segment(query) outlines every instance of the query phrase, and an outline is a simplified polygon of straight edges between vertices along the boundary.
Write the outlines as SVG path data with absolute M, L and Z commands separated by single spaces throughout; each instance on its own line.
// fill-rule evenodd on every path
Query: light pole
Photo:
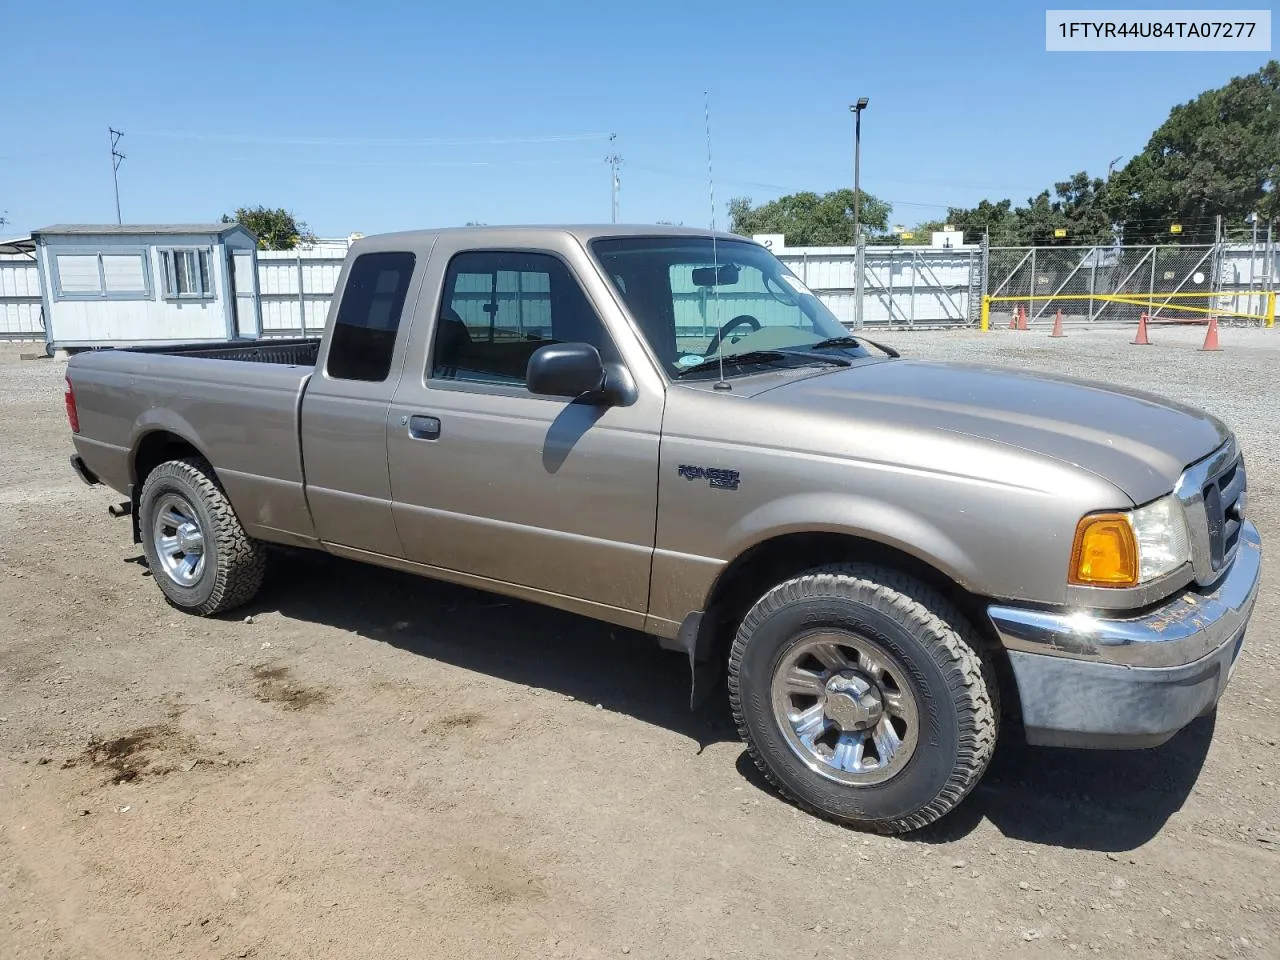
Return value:
M 854 164 L 854 239 L 856 244 L 860 235 L 860 136 L 861 112 L 869 105 L 869 98 L 861 97 L 848 109 L 855 114 L 855 141 Z
M 855 115 L 854 182 L 854 203 L 853 207 L 855 254 L 855 329 L 861 329 L 863 325 L 864 259 L 864 250 L 861 233 L 860 212 L 860 142 L 861 112 L 869 105 L 869 98 L 861 97 L 849 108 Z

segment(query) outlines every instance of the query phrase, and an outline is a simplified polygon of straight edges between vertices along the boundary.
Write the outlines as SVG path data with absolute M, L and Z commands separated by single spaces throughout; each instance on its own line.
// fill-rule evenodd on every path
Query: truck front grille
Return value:
M 1247 482 L 1243 460 L 1238 458 L 1203 487 L 1202 494 L 1208 531 L 1208 540 L 1212 569 L 1217 572 L 1230 562 L 1235 553 L 1243 520 Z
M 1210 455 L 1188 467 L 1183 473 L 1175 487 L 1175 494 L 1181 501 L 1185 511 L 1192 548 L 1191 558 L 1195 581 L 1201 586 L 1207 587 L 1217 581 L 1234 560 L 1244 523 L 1247 500 L 1245 464 L 1234 438 L 1229 439 Z

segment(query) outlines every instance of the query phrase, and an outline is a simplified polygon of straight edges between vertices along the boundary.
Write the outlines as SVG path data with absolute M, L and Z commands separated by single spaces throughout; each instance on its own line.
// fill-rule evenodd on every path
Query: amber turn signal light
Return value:
M 1126 514 L 1104 513 L 1084 517 L 1078 525 L 1072 549 L 1069 580 L 1072 584 L 1109 587 L 1129 587 L 1138 584 L 1139 565 L 1138 550 L 1132 526 Z

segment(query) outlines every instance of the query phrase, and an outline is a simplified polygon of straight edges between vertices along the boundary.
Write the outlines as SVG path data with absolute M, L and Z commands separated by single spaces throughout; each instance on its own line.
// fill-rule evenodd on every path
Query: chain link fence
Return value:
M 992 247 L 988 254 L 987 277 L 991 326 L 1011 325 L 1022 311 L 1028 324 L 1050 323 L 1061 311 L 1063 322 L 1116 325 L 1136 324 L 1143 313 L 1155 321 L 1201 322 L 1210 314 L 1248 318 L 1265 318 L 1276 283 L 1276 252 L 1265 246 L 1216 244 L 1206 245 L 1181 244 L 1145 246 L 1038 247 Z

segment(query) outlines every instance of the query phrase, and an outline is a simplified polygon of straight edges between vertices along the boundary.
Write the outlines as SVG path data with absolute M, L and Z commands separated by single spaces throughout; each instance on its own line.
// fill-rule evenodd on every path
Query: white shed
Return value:
M 256 237 L 242 226 L 232 223 L 173 225 L 55 225 L 32 232 L 42 287 L 47 349 L 254 339 L 260 336 L 261 322 L 257 286 Z

